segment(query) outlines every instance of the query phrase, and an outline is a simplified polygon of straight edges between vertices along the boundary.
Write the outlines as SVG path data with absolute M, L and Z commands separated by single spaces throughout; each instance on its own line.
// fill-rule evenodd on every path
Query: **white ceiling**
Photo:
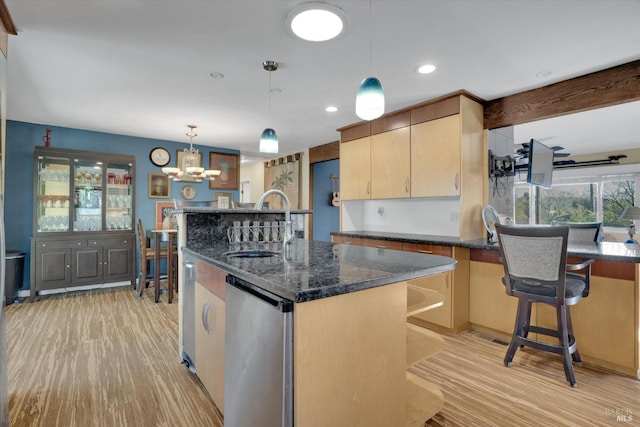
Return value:
M 339 139 L 337 128 L 359 121 L 354 111 L 356 89 L 363 78 L 372 74 L 380 79 L 385 89 L 387 112 L 465 88 L 485 101 L 493 99 L 640 59 L 640 0 L 372 0 L 370 33 L 368 0 L 329 0 L 348 16 L 347 30 L 337 39 L 326 42 L 307 42 L 293 38 L 285 28 L 286 13 L 302 0 L 5 0 L 19 32 L 9 40 L 7 119 L 188 143 L 185 133 L 190 122 L 198 125 L 196 143 L 239 150 L 248 155 L 257 155 L 259 137 L 264 127 L 273 127 L 279 135 L 281 153 L 290 153 Z M 532 124 L 524 139 L 534 138 L 567 148 L 574 154 L 640 147 L 640 111 L 637 103 L 627 105 L 601 119 L 600 111 Z M 264 60 L 277 60 L 281 67 L 272 74 L 272 86 L 282 91 L 271 96 L 271 117 L 268 113 L 269 74 L 261 68 Z M 419 75 L 414 69 L 425 62 L 438 66 L 432 75 Z M 328 104 L 339 107 L 337 114 L 323 111 Z M 210 78 L 212 72 L 224 73 L 224 79 Z M 566 121 L 568 125 L 553 126 L 553 121 Z M 547 77 L 537 77 L 540 72 L 551 72 Z

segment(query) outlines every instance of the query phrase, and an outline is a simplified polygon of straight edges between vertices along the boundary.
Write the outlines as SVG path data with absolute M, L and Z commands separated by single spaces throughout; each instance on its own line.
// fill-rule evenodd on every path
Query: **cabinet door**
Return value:
M 73 213 L 74 220 L 73 227 L 73 231 L 103 231 L 103 190 L 103 185 L 102 162 L 95 158 L 74 158 L 73 183 L 74 210 Z
M 70 213 L 70 160 L 64 157 L 36 155 L 35 170 L 37 174 L 35 178 L 34 217 L 34 233 L 50 232 L 59 233 L 65 233 L 69 231 Z
M 133 167 L 131 163 L 119 162 L 108 162 L 107 166 L 106 187 L 106 194 L 105 201 L 106 205 L 105 220 L 105 228 L 107 231 L 128 230 L 133 230 L 133 208 L 134 204 L 133 183 Z
M 340 172 L 341 180 L 340 191 L 342 200 L 359 200 L 371 198 L 371 158 L 370 137 L 366 137 L 340 144 Z
M 103 247 L 103 277 L 105 282 L 111 282 L 121 280 L 130 280 L 132 275 L 133 263 L 133 255 L 134 247 L 133 243 L 134 237 L 115 240 L 113 242 L 105 243 Z
M 410 284 L 439 292 L 445 297 L 444 304 L 440 307 L 420 313 L 413 317 L 424 321 L 433 323 L 448 328 L 453 327 L 452 322 L 452 297 L 451 286 L 452 272 L 445 272 L 437 275 L 419 278 L 409 281 Z
M 411 197 L 429 197 L 460 196 L 461 140 L 460 115 L 455 115 L 411 126 Z
M 410 127 L 405 127 L 371 136 L 371 199 L 402 198 L 410 196 Z
M 74 285 L 86 283 L 87 284 L 93 284 L 102 282 L 103 262 L 103 255 L 101 247 L 92 247 L 90 248 L 80 248 L 72 250 L 72 263 L 73 267 L 72 272 L 72 280 Z
M 46 289 L 53 289 L 63 287 L 71 283 L 71 248 L 37 248 L 35 255 L 36 259 L 35 264 L 36 268 L 35 275 L 35 286 L 37 290 Z
M 195 341 L 195 357 L 196 373 L 210 395 L 219 410 L 223 413 L 224 407 L 224 358 L 225 304 L 223 300 L 198 283 L 195 284 L 195 322 L 196 326 Z

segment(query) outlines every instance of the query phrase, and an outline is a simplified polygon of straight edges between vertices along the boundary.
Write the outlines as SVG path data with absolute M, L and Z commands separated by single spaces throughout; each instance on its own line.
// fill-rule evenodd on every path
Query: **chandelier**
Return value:
M 222 173 L 220 170 L 205 170 L 200 163 L 201 156 L 198 150 L 193 148 L 192 142 L 194 137 L 198 135 L 194 131 L 197 125 L 189 124 L 189 130 L 186 134 L 189 138 L 189 148 L 183 150 L 181 163 L 180 167 L 163 167 L 162 172 L 167 175 L 175 181 L 202 182 L 204 179 L 213 180 Z

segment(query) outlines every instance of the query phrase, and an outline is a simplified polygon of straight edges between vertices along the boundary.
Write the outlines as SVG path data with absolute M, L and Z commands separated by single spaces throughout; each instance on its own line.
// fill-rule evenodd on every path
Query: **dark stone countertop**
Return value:
M 414 243 L 431 244 L 437 245 L 463 247 L 475 249 L 481 249 L 498 250 L 498 243 L 492 243 L 485 239 L 463 240 L 458 237 L 400 233 L 369 231 L 351 231 L 349 232 L 332 232 L 331 234 L 336 236 L 357 237 Z M 623 262 L 640 263 L 640 245 L 615 242 L 604 241 L 596 243 L 585 243 L 579 244 L 573 243 L 569 243 L 568 248 L 568 255 L 583 258 L 603 259 L 607 260 Z
M 264 258 L 232 258 L 225 255 L 229 250 L 251 249 L 255 243 L 232 248 L 229 244 L 211 245 L 203 245 L 196 242 L 188 243 L 183 250 L 210 264 L 279 296 L 299 303 L 357 291 L 448 271 L 455 269 L 456 260 L 448 257 L 332 243 L 299 239 L 294 239 L 286 257 L 282 252 L 282 244 L 278 243 L 261 244 L 261 248 L 281 251 L 277 256 Z
M 190 206 L 174 209 L 171 211 L 176 214 L 185 213 L 204 213 L 227 214 L 235 215 L 238 214 L 255 214 L 260 213 L 264 214 L 285 213 L 285 209 L 267 209 L 259 210 L 247 208 L 225 209 L 203 206 Z M 314 211 L 307 209 L 293 209 L 289 212 L 292 214 L 312 214 Z

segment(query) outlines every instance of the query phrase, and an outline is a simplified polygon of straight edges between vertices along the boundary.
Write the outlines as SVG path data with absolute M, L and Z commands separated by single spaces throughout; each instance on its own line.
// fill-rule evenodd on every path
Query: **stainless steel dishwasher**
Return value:
M 180 295 L 180 301 L 182 311 L 181 320 L 180 338 L 182 346 L 182 362 L 189 368 L 191 372 L 195 372 L 195 318 L 194 314 L 195 310 L 195 289 L 196 277 L 195 260 L 193 256 L 183 252 L 182 273 Z
M 225 318 L 226 327 L 225 334 L 224 420 L 225 427 L 269 426 L 293 426 L 293 395 L 292 391 L 293 363 L 292 345 L 293 321 L 292 315 L 293 303 L 261 289 L 232 275 L 227 275 Z

